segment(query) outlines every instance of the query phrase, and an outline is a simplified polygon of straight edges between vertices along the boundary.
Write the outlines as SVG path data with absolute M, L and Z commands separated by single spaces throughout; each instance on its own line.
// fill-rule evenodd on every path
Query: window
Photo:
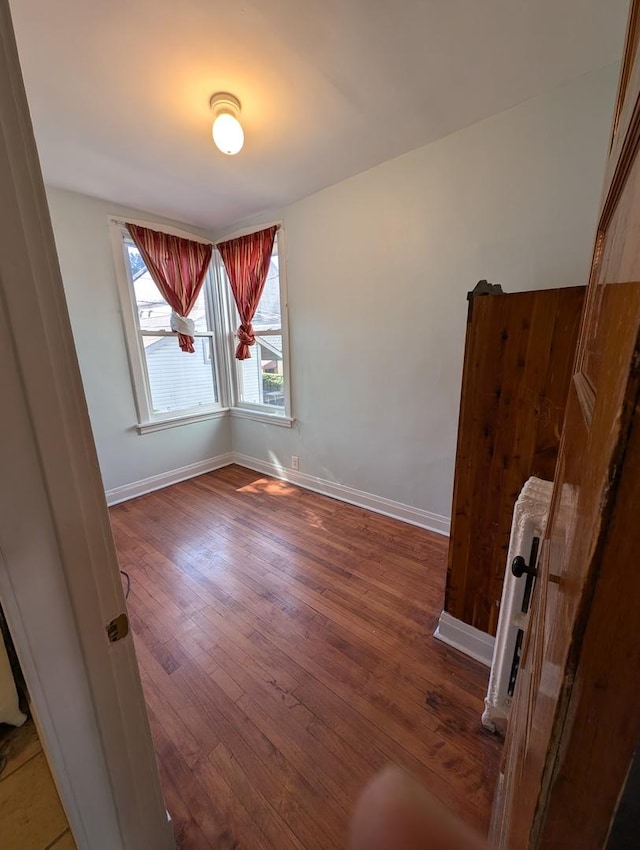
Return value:
M 139 420 L 136 428 L 142 433 L 214 416 L 226 415 L 230 407 L 234 413 L 290 426 L 287 375 L 288 352 L 286 342 L 286 301 L 281 260 L 282 240 L 276 237 L 268 276 L 253 323 L 257 342 L 251 349 L 251 360 L 237 361 L 234 356 L 238 318 L 233 298 L 220 256 L 214 249 L 212 265 L 190 317 L 195 321 L 194 354 L 183 353 L 170 326 L 171 310 L 152 279 L 124 223 L 113 219 L 111 225 L 124 329 Z M 196 238 L 187 233 L 171 231 L 187 238 Z
M 286 334 L 283 330 L 283 290 L 284 276 L 281 272 L 280 251 L 282 241 L 280 232 L 274 242 L 270 266 L 262 295 L 252 323 L 257 343 L 251 349 L 251 358 L 243 361 L 233 360 L 235 367 L 234 397 L 236 408 L 263 412 L 282 416 L 288 412 L 288 377 L 286 365 L 288 360 L 285 345 Z M 229 346 L 232 356 L 236 345 L 235 331 L 240 321 L 232 296 L 229 297 L 231 326 L 229 336 Z M 221 275 L 230 291 L 223 265 L 219 260 Z
M 118 244 L 117 259 L 122 258 L 123 262 L 118 263 L 122 309 L 139 419 L 139 431 L 152 430 L 161 423 L 173 424 L 182 419 L 195 419 L 222 411 L 220 377 L 218 367 L 220 358 L 216 349 L 216 338 L 222 335 L 215 322 L 216 302 L 213 274 L 209 273 L 190 316 L 195 321 L 194 354 L 185 354 L 179 347 L 176 334 L 170 330 L 171 310 L 152 279 L 138 250 L 124 225 L 114 224 L 114 235 Z

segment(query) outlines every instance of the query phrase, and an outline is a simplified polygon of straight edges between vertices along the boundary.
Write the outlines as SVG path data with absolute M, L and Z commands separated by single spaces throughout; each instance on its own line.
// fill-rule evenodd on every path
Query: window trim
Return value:
M 226 347 L 229 367 L 227 371 L 231 404 L 230 409 L 232 417 L 243 418 L 275 424 L 285 427 L 291 427 L 295 420 L 291 417 L 291 380 L 288 305 L 286 238 L 283 221 L 279 220 L 240 230 L 231 234 L 220 241 L 237 238 L 273 226 L 277 227 L 277 248 L 280 296 L 281 323 L 279 330 L 270 330 L 263 333 L 256 332 L 256 336 L 278 335 L 282 337 L 284 382 L 284 410 L 278 412 L 273 406 L 256 404 L 240 401 L 237 363 L 235 357 L 235 349 L 237 344 L 236 331 L 239 320 L 237 309 L 229 286 L 225 279 L 222 260 L 216 246 L 214 254 L 219 293 L 223 293 L 226 304 L 225 316 L 228 324 Z
M 161 419 L 155 421 L 144 423 L 138 423 L 135 427 L 138 434 L 142 435 L 179 426 L 186 424 L 195 423 L 212 419 L 223 418 L 229 414 L 229 408 L 221 407 L 220 409 L 206 412 L 200 414 L 196 413 Z
M 142 342 L 142 333 L 136 320 L 137 308 L 131 273 L 126 257 L 126 241 L 131 238 L 125 221 L 120 218 L 110 217 L 109 224 L 119 299 L 119 303 L 135 406 L 138 420 L 135 426 L 138 433 L 142 434 L 225 415 L 229 408 L 228 383 L 224 375 L 227 371 L 224 349 L 225 330 L 219 297 L 219 287 L 215 285 L 213 268 L 209 269 L 205 283 L 207 296 L 206 300 L 211 331 L 197 335 L 211 337 L 215 360 L 214 367 L 218 400 L 215 404 L 182 409 L 173 413 L 153 413 L 149 382 Z M 175 228 L 154 223 L 131 220 L 134 224 L 207 244 L 212 242 Z M 223 361 L 226 368 L 221 368 Z
M 231 418 L 246 419 L 271 424 L 287 428 L 291 428 L 295 422 L 295 419 L 282 414 L 271 413 L 267 413 L 262 409 L 252 409 L 236 407 L 231 407 L 229 411 Z

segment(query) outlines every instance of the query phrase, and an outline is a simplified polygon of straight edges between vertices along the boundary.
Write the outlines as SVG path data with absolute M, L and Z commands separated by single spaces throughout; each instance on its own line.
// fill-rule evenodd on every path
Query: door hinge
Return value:
M 122 613 L 107 624 L 106 629 L 109 642 L 114 643 L 126 637 L 129 632 L 129 622 L 126 613 Z

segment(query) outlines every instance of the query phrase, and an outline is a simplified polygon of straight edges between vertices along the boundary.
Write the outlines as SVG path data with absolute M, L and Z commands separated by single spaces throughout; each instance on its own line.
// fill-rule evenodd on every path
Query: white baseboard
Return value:
M 460 620 L 443 611 L 440 616 L 437 628 L 434 634 L 435 638 L 489 667 L 492 663 L 495 638 Z
M 106 491 L 107 503 L 111 506 L 179 482 L 223 467 L 233 463 L 313 491 L 426 529 L 445 536 L 449 536 L 450 524 L 449 518 L 301 472 L 284 468 L 263 460 L 235 452 L 229 452 L 209 459 L 115 488 Z
M 229 465 L 234 462 L 233 452 L 228 452 L 211 458 L 125 485 L 111 489 L 106 491 L 107 504 L 111 506 L 188 479 Z
M 445 536 L 449 536 L 450 526 L 450 518 L 414 507 L 295 470 L 288 469 L 260 459 L 234 452 L 234 462 L 239 465 L 310 490 L 426 529 Z

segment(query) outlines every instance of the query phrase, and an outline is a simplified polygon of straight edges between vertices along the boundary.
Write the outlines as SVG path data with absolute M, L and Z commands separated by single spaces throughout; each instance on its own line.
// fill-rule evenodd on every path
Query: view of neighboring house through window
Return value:
M 278 236 L 276 235 L 269 270 L 262 295 L 252 323 L 256 339 L 255 345 L 251 347 L 251 359 L 236 361 L 236 394 L 237 402 L 240 406 L 260 407 L 283 413 L 285 408 L 285 382 L 281 298 L 280 261 L 278 249 Z M 236 327 L 239 320 L 234 308 L 233 319 Z
M 206 281 L 190 314 L 195 323 L 194 354 L 185 354 L 179 347 L 176 334 L 170 330 L 171 309 L 163 298 L 151 277 L 137 248 L 131 240 L 125 240 L 126 252 L 130 269 L 137 314 L 136 321 L 146 371 L 150 411 L 152 415 L 167 414 L 210 407 L 219 403 L 215 365 L 214 334 L 211 320 L 212 312 L 208 303 L 208 289 Z

